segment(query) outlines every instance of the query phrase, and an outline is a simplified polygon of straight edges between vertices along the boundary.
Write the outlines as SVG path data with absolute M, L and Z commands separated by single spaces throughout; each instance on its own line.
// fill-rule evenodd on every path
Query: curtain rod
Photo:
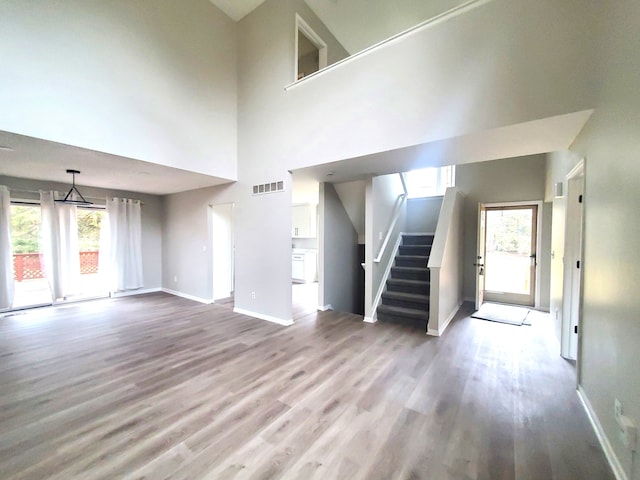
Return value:
M 17 192 L 31 194 L 35 194 L 39 195 L 40 191 L 38 190 L 15 189 L 14 189 L 10 187 L 6 187 L 9 188 L 10 194 L 13 192 Z M 103 197 L 97 197 L 85 195 L 85 198 L 94 200 L 98 200 L 105 201 L 106 203 L 107 196 Z M 137 199 L 135 200 L 140 201 L 141 206 L 145 203 Z M 116 198 L 122 198 L 124 197 L 114 197 Z

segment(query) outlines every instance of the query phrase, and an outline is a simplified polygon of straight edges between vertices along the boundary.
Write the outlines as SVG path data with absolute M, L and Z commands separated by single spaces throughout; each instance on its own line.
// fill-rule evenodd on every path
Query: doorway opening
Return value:
M 234 203 L 227 203 L 225 204 L 210 205 L 211 229 L 212 268 L 212 298 L 214 303 L 227 304 L 233 308 L 234 298 L 234 284 L 235 278 L 234 255 L 234 231 L 233 227 Z
M 320 271 L 319 266 L 319 206 L 320 184 L 313 176 L 308 176 L 301 172 L 294 172 L 292 176 L 291 245 L 291 283 L 292 317 L 295 321 L 313 312 L 317 311 L 318 307 Z
M 299 15 L 296 15 L 295 60 L 296 81 L 301 79 L 322 69 L 327 66 L 327 44 L 311 28 Z
M 478 307 L 485 301 L 535 307 L 537 300 L 537 246 L 539 242 L 539 204 L 535 202 L 528 203 L 480 205 L 479 231 L 477 272 L 478 280 Z

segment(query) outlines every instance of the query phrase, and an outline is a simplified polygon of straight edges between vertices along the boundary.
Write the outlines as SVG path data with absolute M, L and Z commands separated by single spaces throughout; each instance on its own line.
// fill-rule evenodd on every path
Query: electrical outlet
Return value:
M 615 398 L 614 401 L 614 416 L 617 424 L 622 428 L 622 405 L 619 399 Z
M 251 292 L 251 299 L 255 300 L 256 296 L 255 290 L 254 292 Z
M 379 232 L 379 240 L 382 240 L 383 238 L 383 232 Z
M 177 275 L 174 275 L 174 283 L 177 283 L 178 282 L 178 278 Z

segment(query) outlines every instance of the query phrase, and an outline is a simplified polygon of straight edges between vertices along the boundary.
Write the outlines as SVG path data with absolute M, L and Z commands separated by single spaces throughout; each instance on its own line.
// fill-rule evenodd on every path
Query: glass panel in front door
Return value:
M 506 303 L 512 303 L 533 304 L 534 289 L 535 251 L 535 238 L 536 206 L 525 206 L 523 207 L 499 207 L 487 208 L 486 215 L 485 276 L 485 289 L 492 301 L 502 301 Z

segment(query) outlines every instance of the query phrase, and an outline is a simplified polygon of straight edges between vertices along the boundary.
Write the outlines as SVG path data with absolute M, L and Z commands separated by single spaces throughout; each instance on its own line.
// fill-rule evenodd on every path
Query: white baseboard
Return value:
M 147 294 L 151 293 L 155 293 L 163 291 L 163 289 L 159 287 L 156 288 L 142 289 L 122 291 L 118 292 L 112 292 L 111 295 L 112 298 L 116 298 L 129 296 Z
M 579 397 L 584 407 L 596 435 L 617 480 L 628 480 L 628 477 L 614 450 L 610 443 L 586 394 L 579 384 L 577 391 Z
M 294 321 L 292 319 L 288 320 L 284 320 L 274 317 L 238 308 L 234 308 L 233 311 L 237 313 L 264 320 L 284 326 L 289 326 L 294 324 Z
M 377 322 L 377 316 L 373 315 L 375 316 L 369 317 L 364 317 L 364 320 L 362 320 L 366 323 L 370 323 L 372 324 Z
M 457 305 L 452 311 L 439 329 L 435 329 L 427 328 L 427 334 L 433 336 L 441 336 L 444 332 L 450 323 L 458 312 L 464 301 L 464 300 L 457 304 Z
M 166 293 L 184 298 L 195 301 L 201 303 L 207 304 L 211 304 L 213 303 L 213 299 L 207 299 L 180 292 L 165 288 L 160 289 Z
M 317 306 L 317 310 L 319 311 L 323 311 L 334 310 L 333 306 L 330 304 L 328 304 L 324 306 Z

